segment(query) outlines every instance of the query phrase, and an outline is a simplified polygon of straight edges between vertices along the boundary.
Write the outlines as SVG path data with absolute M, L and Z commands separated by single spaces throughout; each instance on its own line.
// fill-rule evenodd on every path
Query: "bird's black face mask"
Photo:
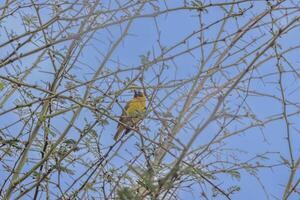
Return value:
M 139 97 L 143 97 L 144 96 L 143 93 L 144 92 L 138 91 L 135 90 L 134 93 L 134 98 Z

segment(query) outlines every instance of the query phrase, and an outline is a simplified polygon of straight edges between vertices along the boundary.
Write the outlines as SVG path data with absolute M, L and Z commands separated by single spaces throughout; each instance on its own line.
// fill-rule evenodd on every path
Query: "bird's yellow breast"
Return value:
M 145 111 L 146 105 L 146 101 L 145 97 L 138 97 L 131 100 L 131 101 L 126 112 L 128 116 L 133 116 L 140 113 L 144 113 Z

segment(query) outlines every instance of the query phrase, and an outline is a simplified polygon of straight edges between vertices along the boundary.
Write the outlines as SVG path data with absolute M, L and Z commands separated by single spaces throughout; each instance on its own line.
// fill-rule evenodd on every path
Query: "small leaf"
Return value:
M 57 134 L 53 132 L 47 127 L 45 127 L 45 132 L 46 132 L 52 136 L 55 137 L 56 135 Z
M 238 180 L 240 180 L 240 178 L 241 176 L 239 171 L 235 170 L 230 170 L 226 172 L 228 173 L 234 178 Z
M 214 175 L 208 172 L 206 172 L 198 168 L 194 167 L 189 167 L 185 168 L 182 172 L 185 174 L 196 177 L 197 178 L 198 178 L 202 179 L 201 176 L 204 176 L 209 179 L 215 180 L 217 178 Z
M 290 165 L 289 161 L 282 156 L 280 155 L 281 160 L 282 158 L 283 164 L 290 166 L 288 165 Z
M 50 135 L 54 137 L 56 136 L 56 133 L 55 133 L 51 131 L 49 131 Z
M 0 82 L 0 90 L 1 92 L 4 88 L 4 83 L 2 82 Z
M 236 192 L 239 192 L 240 191 L 240 187 L 238 186 L 232 186 L 227 189 L 228 190 L 228 194 L 232 194 Z
M 207 76 L 211 76 L 215 71 L 215 68 L 212 68 L 207 71 Z
M 128 187 L 125 187 L 121 188 L 117 191 L 118 197 L 120 200 L 124 200 L 137 199 L 136 192 L 130 188 Z
M 93 183 L 87 183 L 84 188 L 85 192 L 86 191 L 90 190 L 96 192 L 98 191 L 93 187 Z

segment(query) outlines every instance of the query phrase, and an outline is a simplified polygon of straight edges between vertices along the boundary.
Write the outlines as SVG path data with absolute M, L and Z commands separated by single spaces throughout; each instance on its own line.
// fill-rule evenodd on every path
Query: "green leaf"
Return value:
M 233 178 L 234 178 L 238 180 L 240 180 L 241 176 L 239 171 L 235 170 L 229 170 L 225 172 L 229 173 Z
M 147 55 L 140 55 L 140 61 L 142 65 L 146 65 L 150 62 L 149 58 L 151 53 L 149 51 L 145 54 Z
M 52 132 L 48 127 L 45 127 L 45 132 L 49 134 L 54 137 L 56 136 L 56 133 Z
M 118 196 L 118 199 L 123 200 L 128 200 L 137 199 L 136 196 L 137 198 L 135 191 L 128 187 L 122 187 L 124 188 L 120 188 L 117 192 Z
M 56 133 L 55 133 L 51 131 L 49 131 L 50 135 L 54 137 L 56 136 Z
M 288 160 L 282 156 L 280 154 L 280 157 L 283 162 L 283 164 L 288 165 L 286 166 L 290 166 L 290 164 Z
M 206 172 L 198 168 L 192 167 L 188 167 L 186 168 L 182 171 L 184 174 L 192 176 L 197 178 L 201 178 L 201 176 L 204 176 L 209 179 L 215 180 L 216 178 L 217 177 L 213 176 L 214 175 L 208 172 Z
M 89 190 L 96 192 L 98 191 L 94 188 L 94 184 L 92 183 L 87 183 L 84 188 L 85 191 L 87 192 Z
M 235 185 L 236 186 L 232 186 L 227 189 L 228 193 L 228 194 L 232 194 L 236 192 L 239 192 L 240 191 L 240 187 Z
M 142 186 L 153 193 L 156 191 L 156 187 L 153 183 L 152 177 L 151 177 L 149 173 L 145 172 L 142 177 L 139 178 L 141 178 L 140 181 L 138 181 L 141 186 Z
M 4 83 L 2 82 L 0 82 L 0 90 L 1 92 L 4 88 Z

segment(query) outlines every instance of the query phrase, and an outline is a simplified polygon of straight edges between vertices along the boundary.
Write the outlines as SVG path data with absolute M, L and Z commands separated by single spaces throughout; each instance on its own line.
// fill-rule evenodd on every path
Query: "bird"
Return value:
M 134 95 L 132 100 L 128 101 L 124 109 L 122 114 L 119 119 L 119 124 L 118 122 L 117 130 L 114 136 L 114 140 L 116 141 L 123 135 L 128 134 L 131 130 L 131 128 L 134 128 L 143 118 L 146 111 L 146 98 L 144 92 L 136 90 L 134 90 Z

